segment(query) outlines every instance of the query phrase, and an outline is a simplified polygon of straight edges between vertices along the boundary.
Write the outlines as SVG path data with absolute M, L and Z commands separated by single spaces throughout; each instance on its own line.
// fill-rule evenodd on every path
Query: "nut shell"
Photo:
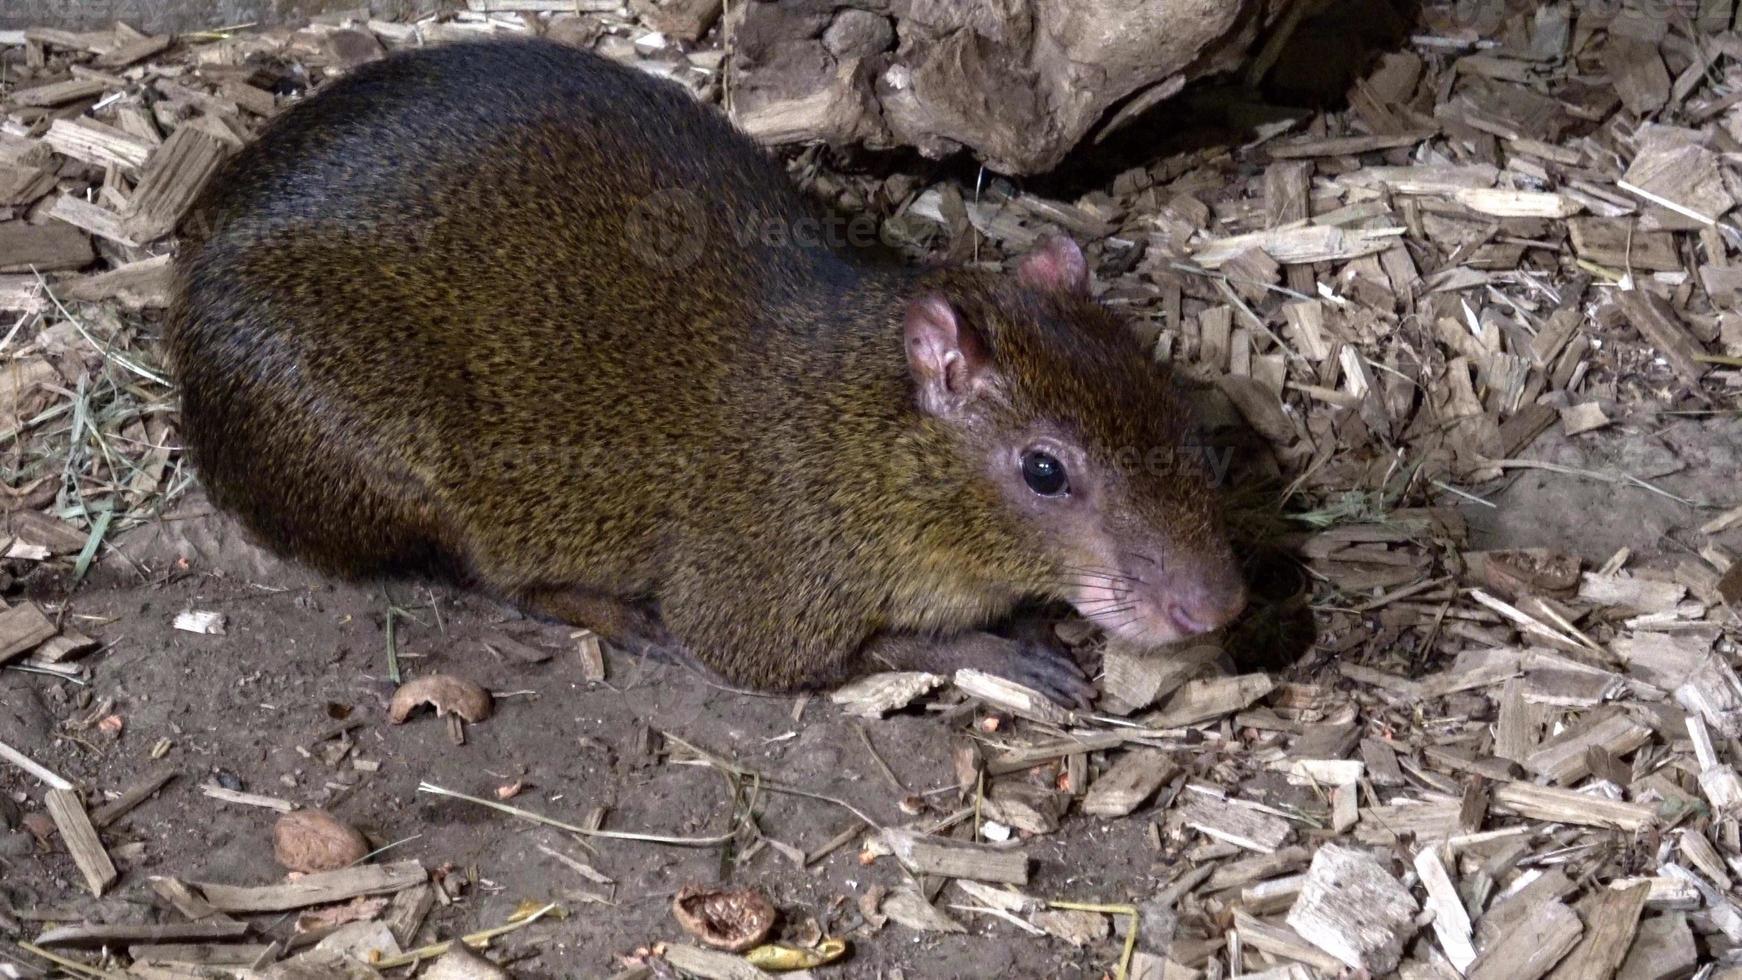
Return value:
M 488 718 L 492 711 L 492 698 L 486 690 L 472 681 L 450 675 L 438 674 L 418 678 L 402 685 L 395 693 L 390 706 L 390 720 L 396 724 L 405 722 L 412 712 L 421 705 L 427 704 L 434 708 L 438 716 L 454 713 L 467 722 L 476 723 Z
M 338 870 L 355 864 L 369 853 L 369 845 L 360 832 L 324 810 L 296 810 L 281 817 L 274 826 L 273 835 L 275 858 L 287 870 L 306 873 L 314 873 Z
M 696 884 L 683 886 L 673 901 L 673 913 L 682 927 L 707 945 L 730 952 L 742 952 L 758 945 L 767 937 L 775 922 L 776 910 L 764 893 L 754 888 L 722 889 Z

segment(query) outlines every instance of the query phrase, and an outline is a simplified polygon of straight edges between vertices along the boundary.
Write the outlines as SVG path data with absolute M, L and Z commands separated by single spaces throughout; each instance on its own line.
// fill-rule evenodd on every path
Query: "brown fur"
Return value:
M 286 114 L 216 178 L 187 229 L 167 344 L 183 391 L 186 439 L 211 496 L 275 548 L 340 576 L 442 575 L 604 629 L 659 620 L 672 639 L 734 682 L 779 689 L 834 681 L 859 666 L 868 643 L 880 635 L 950 635 L 985 626 L 1027 595 L 1060 595 L 1071 564 L 1090 561 L 1067 541 L 1047 541 L 988 474 L 984 441 L 1044 416 L 1098 447 L 1178 445 L 1185 414 L 1123 326 L 1086 300 L 1024 288 L 1008 277 L 962 272 L 915 273 L 828 248 L 737 240 L 746 221 L 792 222 L 813 212 L 754 145 L 675 87 L 556 44 L 517 42 L 454 46 L 368 65 Z M 953 424 L 919 411 L 903 344 L 903 311 L 925 290 L 941 291 L 991 344 L 1000 382 L 972 424 Z M 1120 535 L 1161 540 L 1186 568 L 1225 562 L 1226 549 L 1199 474 L 1134 477 L 1109 523 Z M 701 254 L 690 268 L 662 269 L 628 240 L 639 202 L 674 187 L 695 193 L 707 215 Z

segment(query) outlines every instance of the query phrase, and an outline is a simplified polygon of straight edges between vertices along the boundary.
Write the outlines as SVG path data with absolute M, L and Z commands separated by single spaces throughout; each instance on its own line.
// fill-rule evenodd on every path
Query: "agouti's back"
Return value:
M 538 568 L 560 578 L 551 549 L 568 537 L 600 543 L 583 560 L 626 586 L 645 586 L 639 554 L 683 499 L 646 506 L 654 487 L 679 490 L 700 446 L 735 436 L 744 422 L 723 405 L 739 360 L 778 340 L 749 333 L 804 325 L 770 313 L 831 277 L 850 293 L 856 280 L 828 249 L 769 244 L 746 230 L 790 223 L 813 213 L 775 165 L 727 123 L 676 88 L 586 53 L 542 41 L 450 46 L 368 65 L 285 114 L 221 173 L 187 227 L 181 300 L 168 338 L 183 390 L 188 441 L 210 492 L 280 549 L 350 576 L 445 571 L 512 591 Z M 488 520 L 490 537 L 455 541 L 448 525 Z

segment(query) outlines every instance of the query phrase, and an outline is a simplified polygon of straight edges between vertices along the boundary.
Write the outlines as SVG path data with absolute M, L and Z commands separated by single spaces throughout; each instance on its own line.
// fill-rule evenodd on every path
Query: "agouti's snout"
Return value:
M 1245 585 L 1235 571 L 1218 571 L 1191 583 L 1175 587 L 1167 609 L 1169 617 L 1184 637 L 1210 632 L 1231 623 L 1245 607 L 1249 598 Z

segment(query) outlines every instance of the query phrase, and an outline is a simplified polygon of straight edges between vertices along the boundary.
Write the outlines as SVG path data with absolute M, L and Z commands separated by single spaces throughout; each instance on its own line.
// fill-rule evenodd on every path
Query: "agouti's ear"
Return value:
M 904 327 L 905 346 L 910 367 L 918 388 L 918 400 L 922 409 L 933 415 L 946 416 L 958 412 L 985 382 L 991 370 L 989 354 L 985 344 L 972 328 L 964 323 L 953 305 L 943 295 L 932 293 L 913 300 L 907 308 Z
M 1087 295 L 1090 285 L 1090 273 L 1084 256 L 1073 239 L 1065 235 L 1049 234 L 1018 264 L 1017 273 L 1019 283 L 1039 291 L 1069 293 Z

